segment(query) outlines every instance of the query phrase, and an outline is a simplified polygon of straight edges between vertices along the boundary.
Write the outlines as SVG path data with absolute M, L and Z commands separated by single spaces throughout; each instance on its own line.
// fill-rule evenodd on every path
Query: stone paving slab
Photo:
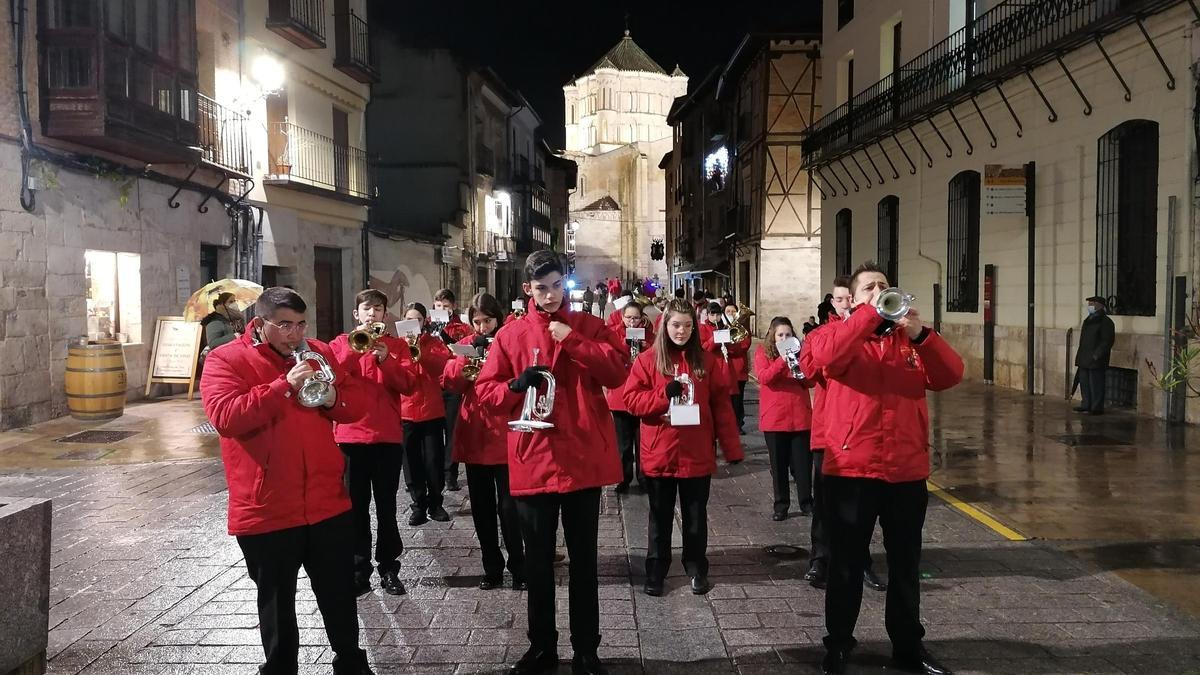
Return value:
M 225 491 L 219 460 L 187 460 L 153 463 L 0 472 L 0 495 L 54 497 L 49 672 L 94 675 L 252 673 L 261 655 L 253 590 L 235 541 L 225 534 Z M 772 556 L 764 548 L 781 543 L 807 549 L 808 518 L 771 522 L 769 476 L 760 434 L 747 434 L 748 461 L 722 470 L 714 482 L 710 504 L 712 592 L 703 598 L 691 595 L 677 559 L 663 598 L 641 595 L 647 515 L 644 495 L 604 493 L 601 518 L 601 652 L 616 673 L 705 675 L 815 672 L 822 654 L 823 594 L 802 581 L 806 555 Z M 1200 673 L 1200 625 L 1112 574 L 1099 572 L 1046 542 L 1010 542 L 934 499 L 925 528 L 923 611 L 930 649 L 963 673 Z M 363 641 L 377 673 L 500 673 L 526 649 L 525 596 L 510 589 L 483 592 L 474 587 L 482 571 L 464 492 L 448 493 L 446 506 L 455 519 L 411 529 L 400 512 L 407 596 L 392 598 L 377 589 L 358 602 Z M 883 595 L 866 590 L 852 673 L 884 671 L 891 648 L 882 625 Z M 332 657 L 311 590 L 302 578 L 298 598 L 301 673 L 330 673 Z M 562 657 L 569 658 L 565 567 L 559 568 Z M 873 546 L 878 567 L 886 568 L 878 539 Z

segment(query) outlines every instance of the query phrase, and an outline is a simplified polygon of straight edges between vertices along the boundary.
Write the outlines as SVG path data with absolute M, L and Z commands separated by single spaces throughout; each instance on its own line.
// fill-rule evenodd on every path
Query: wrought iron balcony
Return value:
M 251 164 L 247 128 L 248 120 L 246 116 L 223 106 L 203 94 L 198 94 L 199 109 L 198 125 L 199 131 L 199 144 L 202 149 L 202 158 L 208 162 L 244 176 L 248 176 Z
M 962 102 L 1012 77 L 1051 60 L 1063 52 L 1135 22 L 1141 17 L 1184 0 L 1006 0 L 843 104 L 827 113 L 806 131 L 802 143 L 805 167 L 825 164 Z
M 481 144 L 476 145 L 476 168 L 477 172 L 485 175 L 492 176 L 496 176 L 495 153 L 491 148 Z
M 269 0 L 268 14 L 265 26 L 303 49 L 320 49 L 326 47 L 325 32 L 325 24 L 326 16 L 324 0 Z
M 380 82 L 380 75 L 376 67 L 367 22 L 352 10 L 335 14 L 336 56 L 334 66 L 356 80 L 363 83 Z
M 336 195 L 351 201 L 363 203 L 374 197 L 367 154 L 361 149 L 338 143 L 332 138 L 293 124 L 284 122 L 271 124 L 271 172 L 264 178 L 264 184 L 287 187 L 326 196 Z

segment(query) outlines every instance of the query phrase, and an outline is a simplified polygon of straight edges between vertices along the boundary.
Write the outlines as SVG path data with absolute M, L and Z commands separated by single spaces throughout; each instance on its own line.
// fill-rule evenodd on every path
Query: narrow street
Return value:
M 1014 541 L 941 499 L 932 499 L 925 531 L 923 610 L 930 648 L 960 673 L 1183 673 L 1200 669 L 1200 628 L 1195 605 L 1200 508 L 1189 498 L 1200 480 L 1195 445 L 1162 436 L 1157 423 L 1118 414 L 1085 422 L 1071 416 L 1066 402 L 966 384 L 938 399 L 932 412 L 936 483 L 1031 541 Z M 0 495 L 53 497 L 55 510 L 49 673 L 248 673 L 261 658 L 253 584 L 247 579 L 237 544 L 225 534 L 224 482 L 214 436 L 193 430 L 204 422 L 198 404 L 171 401 L 131 407 L 125 417 L 98 428 L 138 432 L 114 443 L 67 445 L 53 440 L 85 426 L 63 420 L 0 435 Z M 604 657 L 621 673 L 740 673 L 815 672 L 822 653 L 823 595 L 802 581 L 806 553 L 770 546 L 808 547 L 808 519 L 795 515 L 780 524 L 770 521 L 769 467 L 761 437 L 750 424 L 747 462 L 718 474 L 710 507 L 713 590 L 706 598 L 690 595 L 683 576 L 669 578 L 667 596 L 652 599 L 639 592 L 646 523 L 645 496 L 605 494 L 601 516 L 600 557 Z M 500 673 L 526 649 L 524 595 L 508 590 L 482 592 L 475 587 L 481 570 L 465 491 L 447 494 L 452 522 L 401 528 L 406 548 L 402 575 L 410 594 L 394 598 L 377 589 L 358 602 L 363 639 L 377 673 Z M 852 672 L 879 672 L 890 651 L 882 623 L 882 595 L 867 589 Z M 331 656 L 311 592 L 303 585 L 299 600 L 302 672 L 326 673 Z M 565 589 L 561 585 L 560 626 L 565 627 Z M 1036 414 L 1036 424 L 1022 421 L 1021 410 Z M 564 630 L 562 656 L 571 654 Z M 876 560 L 883 562 L 877 534 Z

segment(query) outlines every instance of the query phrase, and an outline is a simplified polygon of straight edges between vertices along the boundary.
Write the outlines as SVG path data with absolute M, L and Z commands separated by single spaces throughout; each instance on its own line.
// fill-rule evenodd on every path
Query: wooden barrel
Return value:
M 85 345 L 69 346 L 65 373 L 65 389 L 70 416 L 82 420 L 106 420 L 122 416 L 126 398 L 127 376 L 122 344 L 114 342 L 90 342 Z

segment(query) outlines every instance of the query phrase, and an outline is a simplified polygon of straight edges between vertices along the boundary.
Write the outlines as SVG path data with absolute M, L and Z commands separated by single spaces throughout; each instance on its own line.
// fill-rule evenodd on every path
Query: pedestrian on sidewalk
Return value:
M 595 295 L 590 284 L 589 284 L 584 287 L 584 292 L 582 297 L 583 311 L 588 314 L 593 314 L 593 305 L 595 301 Z
M 929 475 L 927 390 L 947 390 L 962 381 L 963 360 L 939 335 L 923 325 L 915 308 L 893 323 L 882 318 L 876 304 L 881 293 L 890 286 L 884 273 L 874 262 L 861 265 L 849 281 L 854 306 L 850 318 L 812 336 L 812 366 L 823 369 L 828 385 L 825 404 L 838 427 L 829 426 L 830 440 L 836 445 L 824 456 L 825 493 L 831 540 L 830 569 L 825 605 L 827 652 L 821 665 L 825 673 L 844 673 L 855 642 L 853 635 L 862 600 L 863 552 L 868 549 L 876 518 L 881 522 L 889 571 L 885 623 L 892 645 L 893 664 L 900 668 L 929 675 L 951 672 L 928 653 L 922 642 L 925 632 L 920 620 L 919 570 L 923 527 L 928 500 L 926 481 Z
M 519 414 L 530 387 L 541 387 L 547 371 L 558 384 L 558 392 L 547 420 L 555 426 L 526 433 L 508 432 L 508 458 L 511 491 L 516 501 L 525 547 L 530 648 L 512 668 L 513 675 L 531 675 L 553 671 L 558 666 L 554 562 L 556 537 L 560 512 L 569 559 L 569 607 L 573 673 L 577 675 L 602 675 L 607 672 L 598 656 L 600 629 L 598 586 L 598 543 L 601 488 L 621 481 L 621 470 L 611 418 L 606 410 L 603 388 L 620 387 L 628 372 L 622 342 L 597 318 L 571 310 L 564 297 L 566 259 L 552 251 L 540 250 L 526 258 L 524 291 L 531 297 L 525 317 L 499 332 L 475 387 L 482 403 L 512 419 Z
M 525 558 L 515 500 L 511 497 L 507 449 L 508 417 L 482 404 L 475 388 L 478 370 L 473 375 L 466 369 L 472 360 L 461 355 L 448 362 L 440 380 L 444 390 L 461 394 L 462 400 L 452 454 L 455 461 L 465 464 L 472 519 L 480 545 L 484 575 L 479 584 L 480 590 L 492 590 L 502 586 L 506 559 L 500 547 L 501 538 L 508 556 L 507 565 L 514 590 L 526 590 Z M 473 297 L 469 311 L 473 333 L 461 339 L 457 344 L 475 348 L 474 367 L 478 369 L 480 360 L 484 360 L 505 317 L 498 301 L 491 294 L 481 293 Z
M 351 502 L 342 479 L 346 463 L 334 440 L 333 423 L 355 423 L 370 407 L 369 394 L 338 365 L 328 345 L 304 338 L 307 306 L 301 296 L 288 288 L 267 288 L 256 301 L 255 316 L 242 337 L 209 355 L 201 389 L 205 413 L 220 436 L 221 452 L 228 489 L 228 530 L 243 552 L 249 576 L 256 586 L 259 626 L 265 657 L 259 673 L 295 673 L 298 668 L 299 636 L 295 602 L 298 572 L 302 566 L 308 575 L 334 656 L 333 668 L 336 675 L 370 675 L 366 654 L 358 645 L 359 631 L 353 583 L 354 566 Z M 310 350 L 320 355 L 334 375 L 334 399 L 320 407 L 305 407 L 296 398 L 303 384 L 315 375 L 312 362 L 296 363 L 296 350 Z
M 441 522 L 449 521 L 450 517 L 443 507 L 443 492 L 445 485 L 445 408 L 440 381 L 443 370 L 451 355 L 443 340 L 429 333 L 427 308 L 421 303 L 415 301 L 407 306 L 403 319 L 419 321 L 422 330 L 416 338 L 410 339 L 420 350 L 419 360 L 413 360 L 410 349 L 405 350 L 402 357 L 414 381 L 413 393 L 402 397 L 402 421 L 406 458 L 404 475 L 407 490 L 411 499 L 409 526 L 419 526 L 431 519 Z
M 330 345 L 339 366 L 358 377 L 364 390 L 369 391 L 367 412 L 361 420 L 348 424 L 335 424 L 334 436 L 346 458 L 348 486 L 353 509 L 354 591 L 359 597 L 371 591 L 371 552 L 370 505 L 374 494 L 377 526 L 375 560 L 382 588 L 391 595 L 404 595 L 406 590 L 399 576 L 403 546 L 396 520 L 397 500 L 404 455 L 401 415 L 401 396 L 413 394 L 413 380 L 402 363 L 401 356 L 407 353 L 407 345 L 400 339 L 386 334 L 376 339 L 371 349 L 360 352 L 351 347 L 348 334 L 341 334 Z M 389 300 L 382 291 L 367 288 L 356 295 L 352 314 L 359 330 L 367 330 L 386 316 Z
M 639 487 L 645 489 L 645 478 L 640 469 L 639 436 L 639 419 L 628 411 L 623 395 L 624 385 L 620 387 L 606 389 L 606 399 L 614 421 L 619 452 L 623 469 L 623 480 L 614 488 L 617 493 L 627 492 L 636 475 Z M 630 363 L 634 362 L 640 354 L 648 350 L 654 342 L 654 330 L 645 319 L 642 306 L 632 301 L 621 310 L 622 322 L 611 327 L 623 344 Z M 644 330 L 644 339 L 632 339 L 627 336 L 631 330 Z
M 449 288 L 442 288 L 434 296 L 433 309 L 448 312 L 449 320 L 445 325 L 438 325 L 436 333 L 447 345 L 452 344 L 473 334 L 471 327 L 463 322 L 457 311 L 456 295 Z M 446 423 L 444 436 L 446 488 L 451 491 L 459 491 L 459 465 L 452 460 L 452 453 L 448 450 L 453 447 L 453 436 L 462 398 L 456 393 L 443 390 L 443 402 L 446 413 Z
M 1086 299 L 1088 316 L 1084 319 L 1080 332 L 1080 339 L 1075 364 L 1078 370 L 1078 379 L 1082 393 L 1082 401 L 1074 410 L 1085 414 L 1102 415 L 1106 396 L 1106 374 L 1115 340 L 1115 328 L 1114 323 L 1107 313 L 1107 305 L 1105 300 L 1097 295 Z
M 660 597 L 671 562 L 671 540 L 677 496 L 681 515 L 682 561 L 693 594 L 704 595 L 713 587 L 708 579 L 707 539 L 708 533 L 707 510 L 712 475 L 716 472 L 716 438 L 726 461 L 735 465 L 745 457 L 729 401 L 734 385 L 715 355 L 702 349 L 694 311 L 689 303 L 675 301 L 668 305 L 663 325 L 652 349 L 641 354 L 633 365 L 624 393 L 625 404 L 641 421 L 642 450 L 641 461 L 649 503 L 648 537 L 644 593 Z M 670 414 L 673 407 L 679 405 L 695 408 L 688 420 Z
M 795 482 L 798 506 L 802 515 L 811 516 L 813 512 L 812 477 L 812 456 L 809 445 L 812 413 L 809 390 L 815 386 L 813 380 L 804 376 L 798 362 L 798 353 L 788 356 L 780 353 L 779 344 L 796 336 L 789 317 L 778 316 L 772 319 L 765 342 L 755 353 L 754 363 L 760 389 L 759 429 L 763 432 L 769 455 L 774 499 L 772 520 L 779 521 L 786 520 L 790 506 L 791 482 Z

